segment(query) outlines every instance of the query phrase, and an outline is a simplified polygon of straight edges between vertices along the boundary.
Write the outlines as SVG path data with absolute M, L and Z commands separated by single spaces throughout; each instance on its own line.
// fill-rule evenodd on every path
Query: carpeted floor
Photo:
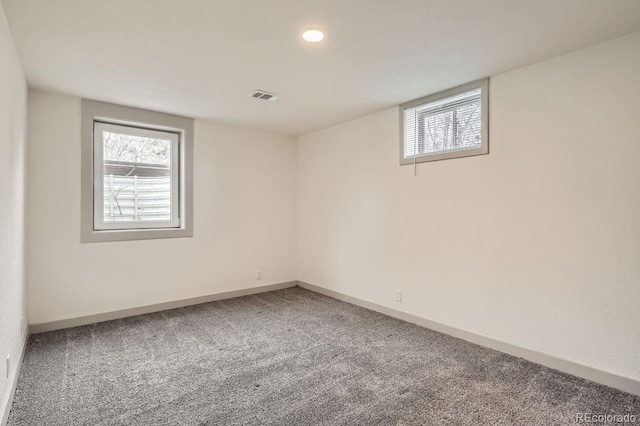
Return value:
M 640 420 L 640 397 L 634 396 L 333 299 L 296 287 L 288 289 L 30 336 L 8 425 L 377 425 L 576 424 L 576 413 L 633 414 Z

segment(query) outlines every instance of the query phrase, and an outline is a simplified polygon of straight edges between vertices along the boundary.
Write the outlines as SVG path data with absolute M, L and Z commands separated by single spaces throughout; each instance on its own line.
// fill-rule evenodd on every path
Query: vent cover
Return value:
M 282 97 L 279 95 L 260 90 L 256 90 L 250 94 L 249 97 L 250 97 L 262 100 L 271 101 L 276 101 L 280 99 Z

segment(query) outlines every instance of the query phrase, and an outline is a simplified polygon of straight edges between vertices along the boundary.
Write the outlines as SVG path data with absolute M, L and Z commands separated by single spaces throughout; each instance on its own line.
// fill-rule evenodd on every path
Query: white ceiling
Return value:
M 319 129 L 466 82 L 505 71 L 640 30 L 640 0 L 157 0 L 2 0 L 30 87 L 227 123 L 296 135 Z M 298 35 L 308 27 L 322 28 L 328 35 L 324 42 L 314 45 L 303 42 Z M 278 102 L 257 101 L 246 96 L 256 88 L 285 96 Z

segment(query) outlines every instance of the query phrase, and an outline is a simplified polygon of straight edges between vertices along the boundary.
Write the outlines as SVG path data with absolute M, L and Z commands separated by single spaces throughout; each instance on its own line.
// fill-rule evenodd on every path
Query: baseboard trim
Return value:
M 29 326 L 27 326 L 23 337 L 22 346 L 18 360 L 12 375 L 9 380 L 7 389 L 8 391 L 0 409 L 0 426 L 6 426 L 11 409 L 22 365 L 29 335 Z
M 269 285 L 225 292 L 168 302 L 161 303 L 126 309 L 61 320 L 44 323 L 30 325 L 31 334 L 35 334 L 90 324 L 118 319 L 133 316 L 183 307 L 231 298 L 261 293 L 293 287 L 297 285 L 298 281 L 290 281 L 288 282 L 278 283 Z
M 505 353 L 573 375 L 580 377 L 636 395 L 640 396 L 640 381 L 629 377 L 621 376 L 616 374 L 533 350 L 525 348 L 474 333 L 381 305 L 301 281 L 298 281 L 298 285 L 303 288 L 396 318 L 486 347 Z

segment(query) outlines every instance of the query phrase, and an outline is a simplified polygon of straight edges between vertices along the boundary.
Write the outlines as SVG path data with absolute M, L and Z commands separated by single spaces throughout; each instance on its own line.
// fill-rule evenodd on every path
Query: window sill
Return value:
M 192 229 L 186 228 L 164 228 L 162 229 L 141 229 L 119 230 L 94 230 L 82 233 L 81 238 L 82 243 L 117 241 L 144 240 L 151 239 L 177 238 L 192 237 L 193 233 Z

